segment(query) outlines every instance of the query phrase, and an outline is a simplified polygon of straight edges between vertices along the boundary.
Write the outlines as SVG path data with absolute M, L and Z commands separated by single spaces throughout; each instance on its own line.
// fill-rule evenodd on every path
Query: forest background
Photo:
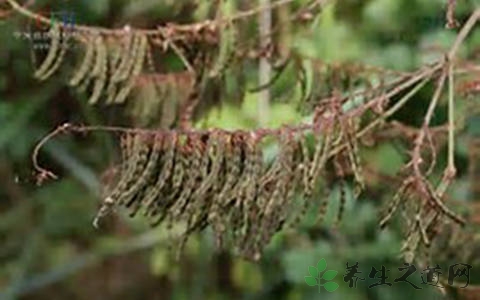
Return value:
M 400 257 L 401 229 L 394 226 L 381 231 L 378 226 L 378 210 L 392 195 L 392 186 L 398 184 L 392 177 L 408 159 L 408 145 L 396 140 L 386 140 L 362 152 L 367 172 L 368 191 L 354 201 L 351 188 L 348 193 L 344 221 L 337 227 L 333 226 L 335 209 L 330 210 L 324 223 L 315 224 L 306 218 L 295 231 L 288 231 L 275 237 L 258 263 L 249 262 L 226 251 L 217 253 L 209 231 L 196 235 L 187 243 L 185 252 L 178 262 L 162 227 L 150 229 L 143 218 L 131 219 L 121 212 L 108 221 L 108 226 L 96 230 L 91 224 L 100 203 L 99 194 L 101 172 L 111 166 L 117 156 L 113 137 L 105 133 L 87 136 L 63 136 L 47 144 L 41 154 L 44 161 L 60 173 L 60 178 L 37 187 L 32 173 L 31 156 L 34 145 L 52 129 L 64 123 L 143 125 L 129 107 L 88 106 L 87 96 L 69 89 L 60 73 L 43 83 L 32 78 L 31 44 L 17 33 L 31 27 L 23 17 L 10 16 L 0 21 L 0 215 L 0 299 L 317 299 L 445 299 L 435 287 L 421 285 L 420 269 L 411 278 L 423 290 L 417 290 L 405 283 L 369 288 L 377 279 L 368 278 L 371 267 L 390 269 L 389 280 L 396 278 L 403 263 Z M 397 71 L 410 71 L 436 59 L 449 49 L 456 37 L 456 30 L 445 28 L 445 0 L 344 0 L 328 6 L 308 28 L 309 32 L 298 32 L 288 40 L 300 53 L 333 64 L 354 62 Z M 185 23 L 205 19 L 201 1 L 146 0 L 44 1 L 38 0 L 29 8 L 40 13 L 72 11 L 78 24 L 114 27 L 130 24 L 137 27 L 148 27 L 167 22 Z M 479 197 L 480 161 L 479 153 L 480 115 L 467 119 L 466 139 L 459 139 L 456 151 L 458 176 L 451 190 L 452 207 L 468 205 L 474 225 L 480 223 Z M 271 103 L 267 121 L 258 110 L 259 93 L 247 93 L 241 106 L 228 104 L 208 112 L 196 127 L 255 128 L 265 121 L 268 127 L 297 123 L 304 118 L 291 103 Z M 330 269 L 338 270 L 339 289 L 333 293 L 318 294 L 318 290 L 305 284 L 309 266 L 314 266 L 324 257 Z M 420 124 L 430 99 L 421 93 L 394 117 L 398 120 L 414 126 Z M 359 281 L 356 288 L 350 288 L 343 280 L 347 262 L 351 265 L 358 261 L 365 281 Z M 464 43 L 462 51 L 472 55 L 480 53 L 480 31 L 477 27 Z M 456 12 L 457 19 L 464 22 L 479 3 L 474 1 L 458 1 Z M 270 88 L 273 95 L 280 95 L 288 90 L 288 80 L 280 80 Z M 445 123 L 447 115 L 446 106 L 441 106 L 434 115 L 432 125 Z M 480 264 L 474 264 L 470 284 L 480 284 Z M 332 200 L 339 198 L 338 186 L 333 186 Z M 256 69 L 250 66 L 251 78 L 256 79 Z M 447 265 L 443 265 L 443 276 L 447 276 Z M 296 0 L 298 7 L 308 1 Z M 173 59 L 165 65 L 179 63 Z M 462 244 L 455 247 L 474 247 Z

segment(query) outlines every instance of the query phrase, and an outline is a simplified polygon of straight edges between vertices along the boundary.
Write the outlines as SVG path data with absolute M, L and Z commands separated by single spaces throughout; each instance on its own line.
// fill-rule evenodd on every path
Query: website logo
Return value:
M 338 289 L 339 285 L 335 282 L 332 281 L 339 272 L 335 270 L 326 270 L 327 266 L 326 260 L 322 258 L 317 264 L 316 267 L 312 266 L 308 267 L 308 271 L 311 276 L 305 276 L 305 282 L 310 286 L 318 286 L 318 292 L 321 293 L 322 287 L 329 292 L 333 292 Z
M 53 38 L 60 39 L 58 38 L 67 39 L 72 38 L 75 33 L 76 15 L 72 9 L 64 8 L 57 11 L 53 11 L 48 9 L 39 11 L 38 14 L 49 20 L 49 23 L 39 18 L 33 20 L 28 23 L 26 30 L 13 32 L 15 38 L 30 42 L 34 50 L 49 50 Z M 56 25 L 60 25 L 62 29 L 58 36 L 53 36 L 54 33 L 48 30 Z M 68 46 L 71 47 L 72 43 Z

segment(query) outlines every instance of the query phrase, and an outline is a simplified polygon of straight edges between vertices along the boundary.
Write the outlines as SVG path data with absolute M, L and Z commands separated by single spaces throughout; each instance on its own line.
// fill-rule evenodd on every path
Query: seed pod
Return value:
M 63 61 L 68 48 L 69 35 L 64 35 L 61 39 L 61 44 L 60 49 L 55 61 L 51 67 L 50 66 L 49 70 L 42 74 L 42 73 L 34 75 L 40 80 L 45 80 L 52 76 L 58 69 Z
M 227 205 L 229 205 L 229 211 L 228 216 L 233 239 L 239 241 L 240 237 L 244 234 L 245 224 L 246 205 L 245 201 L 246 191 L 247 187 L 251 184 L 252 168 L 255 159 L 253 151 L 252 142 L 246 134 L 242 132 L 237 136 L 235 138 L 237 144 L 240 151 L 241 171 L 238 180 L 228 196 Z
M 69 82 L 70 87 L 71 86 L 78 86 L 79 83 L 84 79 L 87 74 L 91 69 L 94 62 L 95 51 L 95 47 L 94 43 L 91 38 L 92 37 L 87 36 L 86 39 L 86 52 L 81 64 L 80 67 L 76 68 L 76 70 Z
M 134 141 L 135 143 L 134 135 L 129 133 L 127 133 L 122 135 L 120 144 L 121 150 L 122 163 L 121 172 L 122 175 L 126 174 L 130 165 L 130 163 L 129 158 L 133 156 L 134 148 Z
M 118 77 L 115 78 L 116 81 L 125 81 L 130 78 L 131 73 L 135 65 L 137 60 L 140 53 L 140 49 L 146 46 L 142 46 L 142 45 L 146 40 L 146 36 L 142 34 L 136 33 L 135 32 L 133 39 L 133 45 L 131 46 L 129 55 L 125 65 L 124 64 L 124 68 L 119 71 Z
M 234 134 L 228 136 L 226 143 L 225 150 L 224 180 L 217 194 L 212 201 L 212 206 L 209 215 L 209 222 L 212 223 L 213 228 L 216 235 L 216 241 L 218 249 L 222 247 L 225 232 L 227 228 L 231 227 L 228 223 L 229 216 L 229 211 L 228 207 L 231 202 L 234 189 L 237 184 L 240 184 L 240 179 L 242 170 L 243 140 L 239 135 Z
M 214 180 L 218 180 L 218 176 L 223 162 L 224 156 L 225 143 L 223 135 L 216 132 L 209 135 L 205 150 L 204 158 L 201 169 L 202 177 L 198 187 L 191 197 L 191 202 L 187 209 L 186 214 L 191 216 L 191 222 L 195 224 L 198 220 L 203 219 L 205 214 L 208 214 L 208 210 L 211 204 L 208 195 L 208 191 L 213 187 Z
M 334 226 L 338 226 L 341 222 L 343 217 L 344 212 L 346 203 L 346 183 L 344 179 L 345 178 L 340 178 L 339 195 L 339 206 L 337 216 L 337 218 Z
M 278 158 L 279 164 L 281 167 L 276 179 L 275 187 L 274 187 L 272 195 L 264 210 L 262 218 L 262 227 L 263 231 L 260 238 L 259 243 L 256 248 L 261 249 L 268 244 L 271 238 L 276 231 L 282 218 L 282 210 L 286 208 L 288 198 L 286 198 L 291 182 L 293 174 L 294 176 L 293 162 L 293 158 L 295 150 L 292 134 L 287 133 L 282 136 L 281 147 L 280 146 L 281 152 Z
M 172 217 L 175 219 L 179 218 L 185 211 L 189 203 L 191 196 L 196 187 L 199 180 L 201 178 L 200 169 L 201 162 L 203 158 L 203 153 L 200 149 L 201 147 L 199 141 L 193 137 L 189 137 L 188 143 L 190 151 L 189 156 L 188 154 L 190 167 L 189 172 L 186 173 L 185 183 L 182 191 L 180 195 L 175 203 L 171 209 L 172 213 Z
M 147 165 L 149 156 L 150 148 L 145 138 L 142 134 L 137 134 L 136 139 L 136 149 L 133 154 L 133 158 L 134 162 L 131 169 L 129 174 L 127 174 L 128 178 L 124 187 L 124 189 L 118 190 L 118 196 L 113 198 L 121 205 L 127 204 L 124 202 L 131 197 L 132 191 L 136 186 L 137 179 L 142 176 Z
M 297 181 L 301 181 L 301 189 L 304 193 L 309 186 L 310 184 L 310 169 L 311 165 L 310 156 L 310 152 L 307 145 L 305 136 L 301 136 L 299 139 L 299 147 L 301 151 L 301 163 L 299 163 L 296 172 L 298 178 Z M 300 211 L 296 216 L 292 217 L 293 222 L 292 220 L 288 225 L 289 228 L 294 228 L 299 224 L 301 220 L 306 214 L 311 205 L 312 200 L 303 193 L 301 200 L 302 204 Z
M 219 174 L 223 161 L 224 157 L 225 145 L 225 136 L 215 133 L 210 135 L 206 148 L 207 155 L 203 156 L 207 158 L 203 165 L 206 166 L 210 165 L 210 172 L 206 171 L 202 174 L 204 178 L 202 183 L 192 197 L 197 197 L 201 198 L 212 185 L 217 178 Z M 204 168 L 201 170 L 205 170 L 208 168 Z
M 239 242 L 243 244 L 247 244 L 246 241 L 250 236 L 255 236 L 256 232 L 256 226 L 260 221 L 261 223 L 260 214 L 258 203 L 259 183 L 263 169 L 263 153 L 260 146 L 261 138 L 253 135 L 251 135 L 247 141 L 247 149 L 246 154 L 248 159 L 247 160 L 245 168 L 247 169 L 246 174 L 250 174 L 247 179 L 243 191 L 244 198 L 242 207 L 244 211 L 243 214 L 243 223 L 241 235 L 244 235 Z
M 143 170 L 137 178 L 135 183 L 125 192 L 122 195 L 119 199 L 119 204 L 125 204 L 130 207 L 132 199 L 135 199 L 136 194 L 145 187 L 147 183 L 153 174 L 158 164 L 158 160 L 160 156 L 160 150 L 162 146 L 163 141 L 161 137 L 155 135 L 154 137 L 153 146 L 148 157 L 148 160 Z
M 222 216 L 223 214 L 223 207 L 225 200 L 225 193 L 230 190 L 236 180 L 235 169 L 236 169 L 235 164 L 233 149 L 232 135 L 226 135 L 225 139 L 224 164 L 222 170 L 221 180 L 216 187 L 216 194 L 212 198 L 212 202 L 208 217 L 208 221 L 211 225 L 216 236 L 216 243 L 217 249 L 222 249 L 223 238 L 222 236 L 226 226 Z
M 327 161 L 330 150 L 332 143 L 332 136 L 333 130 L 329 130 L 324 133 L 324 138 L 323 145 L 316 144 L 317 146 L 313 160 L 310 170 L 309 176 L 310 181 L 308 186 L 306 188 L 304 194 L 307 198 L 311 197 L 314 189 L 315 184 L 319 177 L 319 173 L 324 167 Z M 322 151 L 318 151 L 319 148 Z
M 127 158 L 127 166 L 124 161 L 124 166 L 122 169 L 126 170 L 121 174 L 121 178 L 116 186 L 110 194 L 109 197 L 117 201 L 119 197 L 127 188 L 130 183 L 134 177 L 135 171 L 136 169 L 140 169 L 142 164 L 140 152 L 141 152 L 141 138 L 139 134 L 132 133 L 128 138 L 132 140 L 131 145 L 131 150 L 125 149 L 131 153 Z
M 146 194 L 144 201 L 143 201 L 145 209 L 145 215 L 149 214 L 151 216 L 159 212 L 159 209 L 164 206 L 160 203 L 155 203 L 155 200 L 161 195 L 162 189 L 166 186 L 167 182 L 170 178 L 173 170 L 173 166 L 175 157 L 175 147 L 178 137 L 176 133 L 173 133 L 169 136 L 164 136 L 163 138 L 168 140 L 163 142 L 165 154 L 162 158 L 161 169 L 159 172 L 156 183 L 154 185 Z
M 329 199 L 331 192 L 330 188 L 328 184 L 325 184 L 321 193 L 321 197 L 320 202 L 318 208 L 318 212 L 316 220 L 315 219 L 315 224 L 318 224 L 322 223 L 326 215 L 329 202 Z M 325 175 L 324 178 L 326 177 Z
M 110 45 L 109 53 L 108 74 L 109 82 L 107 86 L 106 91 L 107 95 L 105 100 L 106 104 L 112 104 L 117 93 L 117 83 L 113 81 L 114 76 L 121 64 L 123 57 L 129 52 L 125 51 L 125 46 L 121 45 L 116 45 L 117 41 L 112 41 Z
M 115 103 L 123 103 L 127 97 L 134 86 L 138 76 L 142 70 L 148 43 L 147 37 L 144 35 L 139 35 L 138 40 L 138 47 L 133 48 L 133 53 L 131 58 L 132 62 L 132 65 L 128 67 L 128 71 L 126 71 L 120 75 L 120 80 L 124 80 L 128 79 L 126 84 L 118 93 L 115 99 Z
M 61 30 L 60 26 L 57 22 L 49 29 L 49 35 L 51 39 L 49 50 L 46 57 L 38 69 L 35 71 L 34 76 L 36 78 L 41 78 L 48 73 L 55 61 L 57 57 L 60 46 L 60 39 L 61 39 L 59 34 Z
M 133 139 L 131 150 L 132 154 L 128 158 L 128 163 L 123 162 L 121 177 L 119 181 L 113 190 L 105 197 L 101 207 L 94 221 L 94 226 L 97 227 L 99 219 L 106 215 L 112 208 L 114 206 L 118 204 L 118 201 L 121 196 L 128 188 L 131 182 L 134 177 L 138 172 L 138 170 L 143 168 L 144 161 L 143 158 L 144 157 L 143 153 L 145 149 L 142 144 L 144 144 L 140 135 L 134 134 L 130 137 L 126 137 L 127 140 Z M 130 151 L 127 146 L 126 150 Z
M 128 73 L 129 69 L 129 63 L 133 60 L 132 56 L 135 48 L 138 44 L 137 43 L 137 35 L 131 34 L 129 33 L 125 35 L 121 55 L 121 59 L 117 69 L 116 67 L 111 79 L 111 84 L 117 83 L 121 81 L 125 73 Z
M 89 104 L 95 104 L 98 100 L 103 90 L 107 80 L 108 56 L 106 46 L 101 35 L 99 35 L 95 40 L 96 55 L 95 64 L 94 68 L 92 72 L 92 77 L 96 79 L 90 99 L 88 100 Z
M 413 181 L 407 179 L 407 180 L 403 182 L 401 187 L 398 189 L 389 205 L 389 206 L 386 211 L 385 215 L 381 220 L 379 224 L 381 229 L 385 228 L 385 227 L 388 222 L 392 217 L 397 209 L 403 197 L 405 192 Z
M 230 165 L 231 172 L 227 175 L 229 184 L 224 186 L 224 187 L 220 193 L 220 198 L 224 198 L 223 205 L 228 205 L 234 198 L 234 192 L 238 189 L 242 182 L 244 167 L 243 161 L 245 156 L 245 147 L 244 138 L 242 134 L 234 134 L 231 138 L 232 146 L 233 150 L 232 157 L 232 161 Z
M 347 147 L 348 156 L 352 169 L 356 183 L 358 184 L 357 188 L 358 190 L 354 193 L 357 197 L 364 188 L 365 184 L 362 176 L 362 172 L 361 167 L 358 148 L 358 141 L 355 136 L 356 128 L 353 127 L 356 125 L 351 124 L 354 121 L 350 119 L 345 122 L 349 124 L 343 124 L 344 122 L 340 122 L 342 123 L 343 136 L 344 136 L 346 141 Z
M 150 42 L 147 41 L 146 49 L 145 53 L 146 57 L 145 56 L 148 71 L 152 73 L 155 73 L 157 69 L 155 66 L 155 62 L 153 58 L 152 47 L 150 43 Z
M 175 156 L 174 168 L 171 180 L 171 187 L 169 190 L 169 197 L 165 200 L 167 204 L 166 205 L 168 212 L 166 212 L 168 218 L 167 223 L 167 229 L 171 229 L 173 226 L 173 222 L 177 220 L 174 216 L 175 211 L 175 206 L 178 202 L 177 198 L 178 199 L 184 189 L 183 187 L 187 181 L 187 176 L 188 170 L 191 166 L 189 162 L 190 151 L 188 149 L 188 137 L 187 140 L 183 145 L 180 138 L 178 141 L 178 145 L 176 146 L 177 152 Z
M 431 206 L 440 213 L 444 215 L 459 225 L 464 226 L 467 222 L 461 217 L 451 210 L 443 203 L 430 183 L 425 179 L 424 178 L 423 183 L 426 187 L 429 196 L 428 200 Z

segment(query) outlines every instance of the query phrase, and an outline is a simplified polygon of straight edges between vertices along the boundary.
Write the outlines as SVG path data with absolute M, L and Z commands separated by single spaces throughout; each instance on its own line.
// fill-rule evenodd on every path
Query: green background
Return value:
M 66 86 L 63 71 L 73 68 L 73 60 L 61 72 L 44 83 L 33 80 L 29 42 L 15 38 L 14 32 L 26 30 L 26 20 L 19 16 L 0 22 L 0 299 L 322 299 L 445 299 L 435 288 L 423 285 L 420 292 L 405 283 L 392 283 L 401 273 L 398 269 L 403 263 L 400 257 L 401 237 L 398 226 L 380 232 L 377 225 L 379 208 L 394 192 L 392 185 L 380 180 L 368 180 L 373 183 L 359 199 L 354 200 L 350 189 L 343 223 L 337 229 L 332 225 L 338 203 L 338 186 L 333 185 L 329 212 L 325 224 L 313 225 L 315 210 L 310 212 L 297 230 L 277 235 L 266 250 L 264 258 L 257 264 L 242 260 L 227 252 L 217 253 L 210 231 L 200 234 L 190 240 L 180 261 L 175 261 L 175 248 L 171 249 L 168 237 L 163 228 L 150 229 L 143 218 L 129 219 L 122 210 L 98 231 L 90 225 L 99 205 L 99 176 L 118 159 L 114 137 L 104 134 L 62 136 L 47 144 L 41 154 L 41 162 L 59 174 L 59 179 L 37 186 L 32 175 L 31 154 L 34 146 L 48 131 L 65 122 L 92 124 L 136 124 L 123 107 L 92 107 L 85 103 L 88 96 L 75 93 Z M 328 62 L 359 62 L 390 69 L 408 71 L 439 58 L 442 53 L 429 50 L 431 45 L 446 51 L 455 37 L 455 31 L 445 29 L 445 0 L 344 0 L 338 5 L 328 7 L 311 26 L 312 32 L 299 32 L 292 37 L 292 45 L 299 53 Z M 203 18 L 201 9 L 194 11 L 189 4 L 194 1 L 152 0 L 122 1 L 43 1 L 37 0 L 32 9 L 57 10 L 63 7 L 74 11 L 77 22 L 102 26 L 121 26 L 127 23 L 141 27 L 155 26 L 160 21 L 189 22 Z M 228 105 L 210 112 L 197 127 L 252 128 L 257 126 L 257 94 L 247 94 L 242 107 Z M 463 203 L 478 201 L 479 193 L 474 191 L 475 178 L 468 177 L 468 140 L 480 134 L 480 120 L 479 116 L 468 120 L 466 133 L 459 139 L 456 153 L 460 175 L 452 190 L 452 198 Z M 408 159 L 407 144 L 388 140 L 362 152 L 365 164 L 387 176 L 394 175 Z M 327 269 L 340 271 L 335 280 L 340 286 L 335 292 L 318 294 L 318 289 L 305 284 L 309 266 L 315 266 L 322 257 L 328 261 Z M 269 126 L 299 122 L 302 118 L 293 105 L 286 103 L 272 104 Z M 429 100 L 429 93 L 420 96 L 397 115 L 398 119 L 414 125 L 419 124 Z M 379 269 L 383 265 L 392 270 L 388 274 L 392 287 L 367 288 L 377 280 L 367 278 L 372 266 Z M 358 261 L 365 281 L 358 281 L 357 288 L 350 288 L 343 280 L 347 262 L 351 265 Z M 480 46 L 480 30 L 473 31 L 461 52 L 466 55 Z M 466 20 L 476 1 L 459 1 L 457 12 L 458 20 Z M 281 94 L 289 80 L 282 79 L 271 88 L 274 95 Z M 433 121 L 437 124 L 445 121 L 445 107 L 443 102 Z M 410 279 L 417 284 L 421 283 L 419 269 Z M 445 278 L 447 274 L 447 265 L 441 265 Z M 472 276 L 472 281 L 478 283 L 480 278 Z

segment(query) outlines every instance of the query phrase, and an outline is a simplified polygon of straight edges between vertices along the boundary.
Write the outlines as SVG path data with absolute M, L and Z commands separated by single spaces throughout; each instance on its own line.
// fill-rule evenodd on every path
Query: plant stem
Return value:
M 259 31 L 260 45 L 261 49 L 266 49 L 270 46 L 271 42 L 271 33 L 270 35 L 272 24 L 272 10 L 264 10 L 259 16 Z M 266 126 L 269 120 L 270 108 L 270 90 L 268 86 L 260 92 L 258 102 L 258 120 L 261 126 Z M 271 74 L 271 65 L 268 57 L 264 56 L 260 58 L 259 71 L 259 86 L 263 86 L 267 84 L 270 80 Z M 260 6 L 270 6 L 270 0 L 260 0 Z

